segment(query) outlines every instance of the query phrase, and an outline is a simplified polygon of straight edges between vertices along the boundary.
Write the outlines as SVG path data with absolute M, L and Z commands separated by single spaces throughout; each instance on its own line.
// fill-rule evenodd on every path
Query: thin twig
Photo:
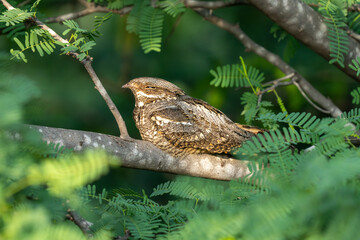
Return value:
M 97 76 L 91 65 L 92 59 L 89 55 L 88 57 L 81 62 L 84 66 L 86 70 L 87 70 L 97 89 L 103 98 L 106 102 L 110 110 L 115 118 L 119 128 L 121 138 L 129 140 L 131 139 L 129 135 L 124 121 L 120 113 L 113 102 Z M 61 37 L 57 33 L 35 17 L 31 17 L 30 19 L 34 24 L 38 26 L 42 29 L 46 31 L 56 40 L 69 45 L 69 42 Z M 4 6 L 9 10 L 14 9 L 6 0 L 1 0 Z M 71 52 L 67 54 L 77 59 L 79 53 Z
M 316 89 L 303 77 L 277 55 L 271 52 L 255 42 L 246 35 L 237 24 L 231 24 L 225 20 L 216 16 L 212 15 L 209 10 L 203 9 L 194 9 L 197 13 L 201 15 L 204 19 L 225 30 L 229 32 L 235 36 L 247 49 L 247 50 L 252 51 L 259 56 L 265 59 L 272 64 L 281 70 L 285 74 L 294 74 L 293 81 L 296 81 L 309 98 L 310 98 L 323 108 L 327 110 L 333 117 L 337 117 L 341 115 L 341 110 L 328 98 L 324 96 Z
M 100 6 L 93 7 L 89 7 L 82 10 L 78 12 L 75 12 L 66 14 L 56 17 L 51 17 L 46 20 L 47 23 L 51 23 L 62 22 L 66 20 L 76 19 L 93 13 L 100 12 L 104 13 L 111 12 L 118 15 L 122 16 L 129 13 L 133 7 L 131 6 L 127 6 L 121 9 L 117 10 L 113 10 L 106 8 L 108 7 Z
M 263 95 L 269 91 L 273 90 L 279 86 L 286 86 L 291 85 L 294 83 L 291 81 L 287 82 L 283 82 L 279 81 L 277 82 L 276 82 L 271 86 L 257 93 L 258 97 L 258 101 L 257 105 L 258 107 L 260 103 Z
M 271 85 L 285 80 L 290 79 L 295 76 L 295 73 L 290 73 L 292 74 L 289 74 L 283 77 L 273 80 L 263 84 L 264 86 L 269 85 Z
M 87 59 L 83 61 L 83 64 L 85 68 L 88 72 L 91 78 L 95 85 L 95 87 L 99 92 L 107 104 L 110 110 L 114 116 L 119 127 L 121 133 L 121 137 L 124 139 L 130 140 L 131 139 L 127 131 L 127 129 L 124 121 L 119 111 L 118 110 L 102 84 L 100 80 L 92 67 L 91 63 L 91 59 L 90 61 L 88 57 Z
M 51 17 L 46 20 L 47 23 L 51 23 L 62 22 L 66 20 L 76 19 L 93 13 L 100 12 L 106 13 L 111 12 L 115 14 L 121 15 L 121 16 L 129 13 L 134 6 L 127 6 L 121 9 L 115 10 L 117 9 L 110 9 L 104 6 L 96 6 L 95 4 L 80 0 L 79 2 L 87 8 L 80 11 L 66 14 L 56 17 Z M 241 0 L 219 1 L 212 1 L 208 2 L 192 0 L 185 0 L 184 3 L 185 6 L 191 8 L 196 8 L 198 7 L 210 9 L 214 9 L 232 6 L 236 5 L 249 4 L 247 0 Z
M 299 84 L 295 81 L 293 81 L 293 84 L 297 87 L 299 91 L 306 100 L 316 109 L 324 113 L 329 114 L 330 114 L 330 111 L 328 110 L 326 110 L 318 106 L 308 97 Z
M 258 100 L 257 105 L 258 107 L 262 99 L 262 96 L 267 92 L 275 89 L 276 87 L 281 86 L 285 86 L 293 84 L 292 81 L 288 82 L 281 82 L 288 79 L 290 79 L 296 75 L 293 73 L 292 73 L 285 76 L 268 82 L 263 84 L 264 86 L 269 85 L 273 85 L 257 93 L 258 97 Z

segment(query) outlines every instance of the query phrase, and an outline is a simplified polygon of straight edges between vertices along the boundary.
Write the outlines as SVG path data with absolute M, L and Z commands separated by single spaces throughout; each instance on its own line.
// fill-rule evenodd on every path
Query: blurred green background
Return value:
M 239 62 L 239 56 L 243 57 L 246 63 L 259 69 L 265 73 L 266 82 L 283 76 L 281 72 L 255 54 L 246 51 L 243 46 L 234 36 L 204 20 L 191 10 L 187 10 L 176 25 L 176 20 L 169 16 L 165 17 L 162 52 L 144 54 L 139 45 L 137 36 L 126 32 L 126 18 L 115 15 L 99 29 L 103 36 L 97 39 L 97 44 L 90 54 L 94 59 L 93 67 L 124 118 L 131 136 L 135 138 L 140 138 L 132 118 L 134 103 L 133 96 L 129 90 L 120 87 L 133 78 L 143 76 L 160 77 L 175 83 L 190 95 L 204 100 L 223 111 L 233 120 L 242 123 L 240 96 L 244 89 L 223 89 L 210 86 L 212 77 L 209 71 L 219 66 Z M 27 104 L 25 119 L 26 123 L 47 126 L 98 132 L 114 135 L 119 134 L 115 120 L 100 95 L 95 89 L 90 77 L 80 63 L 70 57 L 59 55 L 59 49 L 55 55 L 41 57 L 36 53 L 27 52 L 28 64 L 13 60 L 11 64 L 6 66 L 7 71 L 17 74 L 25 75 L 34 81 L 41 90 L 41 96 Z M 349 93 L 358 84 L 305 46 L 298 42 L 299 47 L 289 63 L 321 92 L 330 98 L 344 111 L 351 108 L 351 99 Z M 238 22 L 240 26 L 253 40 L 283 57 L 289 38 L 279 42 L 270 32 L 273 24 L 268 18 L 251 6 L 237 6 L 213 12 L 233 23 Z M 124 169 L 118 168 L 97 182 L 107 188 L 130 187 L 135 190 L 151 189 L 161 182 L 173 177 L 172 175 L 140 170 Z M 308 104 L 294 86 L 277 89 L 289 112 L 300 111 L 311 112 L 318 116 L 324 116 Z M 82 6 L 78 5 L 76 1 L 43 1 L 39 7 L 44 14 L 44 18 L 81 10 Z M 17 48 L 16 44 L 3 36 L 0 39 L 1 56 L 6 58 L 10 48 Z M 91 28 L 95 15 L 105 15 L 96 13 L 77 20 L 82 28 Z M 66 27 L 59 24 L 48 24 L 60 35 Z M 276 104 L 274 96 L 269 94 L 263 98 Z M 277 106 L 273 111 L 281 111 Z

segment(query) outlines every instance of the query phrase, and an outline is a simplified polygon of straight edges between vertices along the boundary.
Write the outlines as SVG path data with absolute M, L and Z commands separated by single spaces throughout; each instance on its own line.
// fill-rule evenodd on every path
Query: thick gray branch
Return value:
M 276 23 L 300 41 L 308 46 L 314 51 L 329 61 L 330 58 L 330 53 L 328 35 L 328 29 L 321 15 L 300 0 L 248 0 L 252 4 L 265 14 Z M 349 51 L 344 60 L 345 69 L 338 65 L 336 65 L 339 69 L 355 80 L 360 81 L 360 77 L 356 77 L 356 72 L 349 67 L 351 60 L 360 57 L 360 43 L 349 37 L 349 46 L 348 44 Z
M 292 74 L 294 76 L 292 78 L 305 93 L 315 102 L 323 108 L 327 110 L 333 117 L 337 117 L 341 115 L 341 111 L 331 100 L 323 95 L 316 89 L 302 76 L 298 73 L 289 65 L 277 55 L 268 50 L 255 42 L 245 34 L 242 30 L 239 25 L 231 24 L 223 19 L 213 15 L 207 10 L 195 10 L 202 16 L 207 20 L 217 26 L 229 32 L 235 36 L 248 50 L 253 52 L 259 56 L 265 59 L 272 64 L 281 70 L 284 74 L 288 75 Z
M 248 0 L 237 0 L 219 1 L 206 1 L 188 0 L 183 0 L 184 5 L 189 8 L 200 8 L 215 9 L 237 5 L 245 5 L 249 4 Z
M 246 161 L 242 161 L 234 159 L 229 159 L 211 155 L 190 155 L 187 157 L 179 159 L 173 157 L 162 151 L 149 142 L 137 140 L 125 140 L 121 138 L 113 136 L 98 133 L 47 127 L 31 125 L 31 128 L 36 130 L 42 134 L 43 140 L 49 143 L 54 143 L 69 149 L 73 149 L 76 151 L 81 151 L 92 148 L 97 148 L 104 149 L 109 153 L 118 157 L 123 167 L 135 168 L 163 172 L 207 178 L 221 180 L 229 180 L 243 177 L 250 173 Z

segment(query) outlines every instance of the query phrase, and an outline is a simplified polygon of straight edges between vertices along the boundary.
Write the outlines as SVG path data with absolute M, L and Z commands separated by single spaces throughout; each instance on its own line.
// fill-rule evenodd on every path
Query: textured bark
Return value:
M 265 14 L 276 23 L 293 36 L 300 41 L 311 48 L 314 51 L 329 61 L 330 58 L 329 53 L 330 53 L 328 37 L 328 29 L 321 15 L 314 10 L 309 6 L 299 0 L 249 0 L 249 2 Z M 349 68 L 352 59 L 356 59 L 356 57 L 360 57 L 360 43 L 349 37 L 349 46 L 348 44 L 349 51 L 347 55 L 345 55 L 344 68 L 336 64 L 339 69 L 354 79 L 360 82 L 360 77 L 357 77 L 355 71 Z
M 74 149 L 74 151 L 81 151 L 92 148 L 98 148 L 105 149 L 108 153 L 118 157 L 121 162 L 121 166 L 125 167 L 142 169 L 163 172 L 207 178 L 221 180 L 229 180 L 243 177 L 250 173 L 247 165 L 247 161 L 242 161 L 234 159 L 223 158 L 216 156 L 204 154 L 200 155 L 190 155 L 184 158 L 175 158 L 162 151 L 149 142 L 137 140 L 125 140 L 121 138 L 113 136 L 98 133 L 47 127 L 41 126 L 35 126 L 31 125 L 30 127 L 38 131 L 42 134 L 43 140 L 49 143 L 54 143 L 69 149 Z

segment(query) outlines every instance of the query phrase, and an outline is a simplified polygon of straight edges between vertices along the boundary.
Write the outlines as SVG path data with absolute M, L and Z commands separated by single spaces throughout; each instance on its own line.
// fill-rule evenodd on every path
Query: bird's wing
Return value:
M 157 127 L 157 131 L 161 134 L 173 145 L 177 147 L 183 148 L 202 149 L 212 153 L 228 152 L 231 148 L 241 145 L 239 144 L 253 135 L 239 128 L 224 114 L 222 112 L 201 100 L 188 97 L 157 109 L 153 109 L 150 117 Z

